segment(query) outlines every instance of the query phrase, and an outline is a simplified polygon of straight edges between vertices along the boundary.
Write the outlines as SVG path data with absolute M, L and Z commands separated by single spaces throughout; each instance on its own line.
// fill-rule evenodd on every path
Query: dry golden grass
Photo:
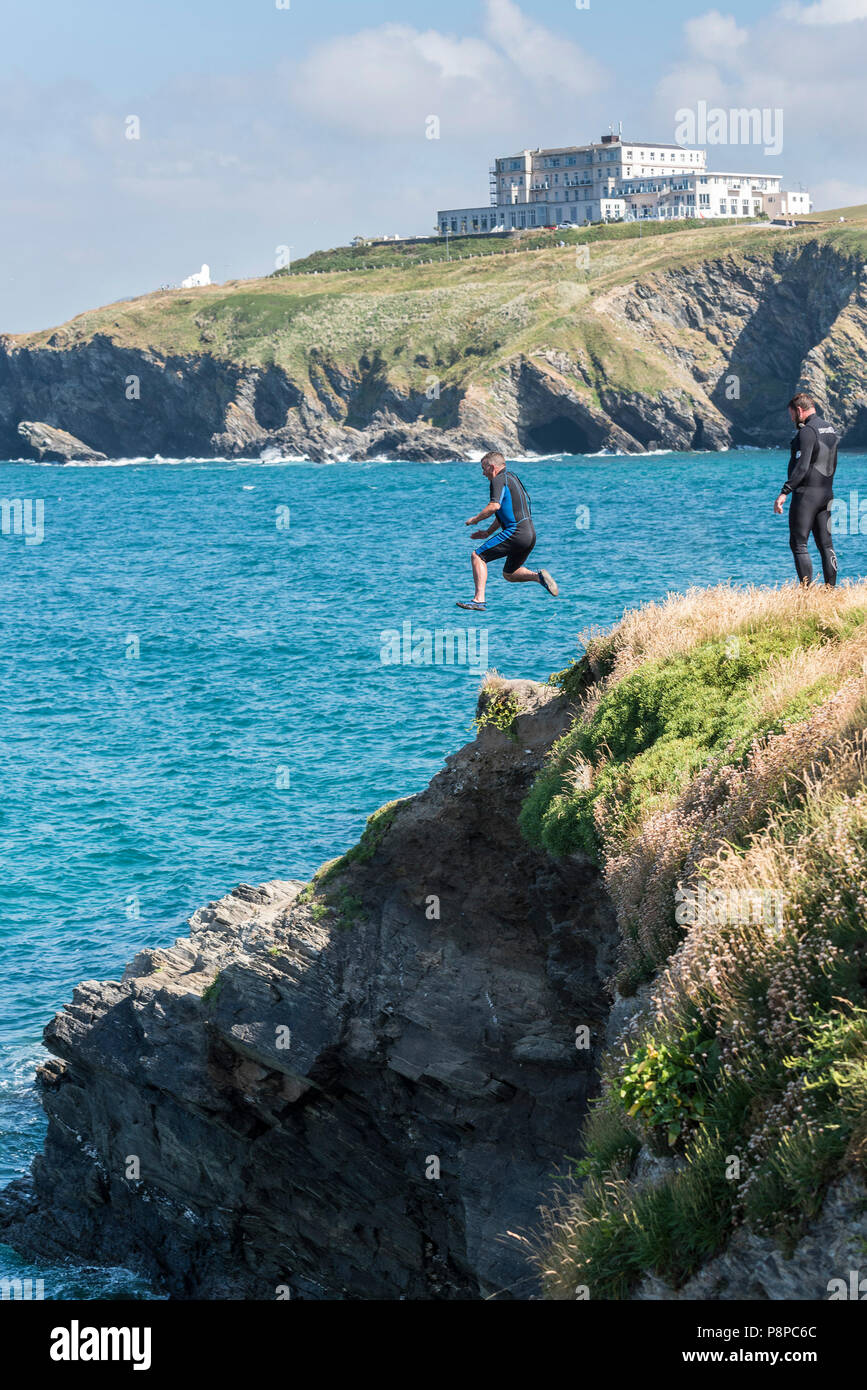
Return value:
M 574 1298 L 576 1286 L 588 1285 L 592 1296 L 628 1298 L 636 1280 L 651 1269 L 677 1284 L 721 1247 L 736 1224 L 794 1241 L 818 1211 L 827 1183 L 847 1165 L 867 1163 L 867 682 L 867 629 L 850 610 L 867 606 L 867 584 L 838 589 L 717 590 L 691 593 L 628 615 L 615 634 L 591 639 L 590 652 L 608 674 L 589 691 L 587 708 L 643 662 L 687 653 L 698 645 L 777 625 L 805 643 L 769 661 L 750 690 L 760 728 L 779 719 L 776 732 L 757 734 L 743 757 L 718 751 L 668 803 L 650 802 L 638 822 L 609 834 L 604 806 L 599 819 L 603 869 L 621 928 L 624 985 L 653 976 L 630 1026 L 602 1060 L 602 1095 L 585 1130 L 586 1178 L 582 1186 L 567 1178 L 544 1213 L 536 1258 L 549 1298 Z M 716 1070 L 704 1074 L 706 1108 L 686 1121 L 676 1142 L 689 1162 L 672 1168 L 658 1190 L 638 1180 L 632 1165 L 638 1146 L 659 1143 L 658 1124 L 627 1108 L 642 1046 L 674 1042 L 702 1069 L 711 1043 L 691 1044 L 698 1037 L 713 1041 Z M 735 1184 L 720 1178 L 732 1153 L 744 1164 Z M 584 786 L 593 773 L 577 759 L 571 771 L 576 786 Z M 645 1083 L 667 1096 L 665 1075 L 659 1067 Z M 690 916 L 676 918 L 677 894 L 689 904 Z
M 867 827 L 867 742 L 863 731 L 834 751 L 832 763 L 810 780 L 802 806 L 784 809 L 740 851 L 726 846 L 702 870 L 707 889 L 726 897 L 750 889 L 769 893 L 782 905 L 782 923 L 699 921 L 690 929 L 653 994 L 649 1018 L 662 1019 L 690 1005 L 706 1018 L 714 1017 L 717 1034 L 725 1040 L 723 1059 L 734 1072 L 742 1068 L 751 1050 L 797 1055 L 803 1046 L 804 1026 L 816 994 L 816 982 L 833 971 L 840 949 L 833 944 L 834 927 L 845 903 L 867 923 L 867 882 L 865 878 L 865 831 Z M 768 981 L 761 1002 L 757 1006 L 755 981 Z
M 849 678 L 806 718 L 753 747 L 743 766 L 711 766 L 698 774 L 678 801 L 648 818 L 630 841 L 606 857 L 604 873 L 624 936 L 622 964 L 626 970 L 637 958 L 662 963 L 682 938 L 673 916 L 674 895 L 679 884 L 694 889 L 699 880 L 721 889 L 726 885 L 707 870 L 725 848 L 756 833 L 764 819 L 772 815 L 777 826 L 788 803 L 797 805 L 819 785 L 830 796 L 832 784 L 841 795 L 847 778 L 854 786 L 860 773 L 858 759 L 847 750 L 857 748 L 867 716 L 867 685 L 861 675 Z M 757 872 L 757 862 L 739 870 L 741 883 L 770 890 L 779 886 L 775 878 Z M 828 668 L 841 669 L 829 657 Z
M 862 681 L 867 667 L 867 626 L 859 629 L 847 640 L 797 650 L 786 656 L 778 658 L 768 668 L 758 700 L 758 708 L 761 715 L 772 719 L 781 715 L 792 702 L 806 691 L 824 682 L 837 689 L 845 681 L 852 681 L 853 673 L 860 672 Z M 859 677 L 854 677 L 853 690 L 857 687 Z
M 610 683 L 620 679 L 638 664 L 688 651 L 700 642 L 723 639 L 773 621 L 792 623 L 811 615 L 827 618 L 864 605 L 867 600 L 867 582 L 828 588 L 821 586 L 800 586 L 794 583 L 774 589 L 756 586 L 737 587 L 726 585 L 690 590 L 684 595 L 670 594 L 660 603 L 650 603 L 626 613 L 615 634 L 617 656 Z

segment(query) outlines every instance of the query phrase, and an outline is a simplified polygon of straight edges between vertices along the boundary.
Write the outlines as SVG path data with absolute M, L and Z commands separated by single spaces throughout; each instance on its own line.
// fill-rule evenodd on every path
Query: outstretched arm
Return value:
M 468 519 L 465 524 L 468 525 L 476 525 L 481 522 L 486 520 L 499 510 L 499 502 L 492 501 L 477 515 Z M 491 529 L 497 529 L 498 524 Z

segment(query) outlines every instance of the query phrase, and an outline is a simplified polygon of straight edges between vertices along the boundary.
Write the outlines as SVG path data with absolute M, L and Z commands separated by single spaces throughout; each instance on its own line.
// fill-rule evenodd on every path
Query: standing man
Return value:
M 507 469 L 504 455 L 490 451 L 481 461 L 482 472 L 490 483 L 490 502 L 479 514 L 467 520 L 466 525 L 473 526 L 494 516 L 489 529 L 472 532 L 472 539 L 485 541 L 471 556 L 475 588 L 474 599 L 469 602 L 458 602 L 457 607 L 478 611 L 484 611 L 488 562 L 505 557 L 503 575 L 510 583 L 537 582 L 555 598 L 560 590 L 547 570 L 532 571 L 523 565 L 536 543 L 536 534 L 531 515 L 529 497 L 518 477 Z
M 825 585 L 835 586 L 837 578 L 837 561 L 831 534 L 830 513 L 839 440 L 836 430 L 818 414 L 814 401 L 807 393 L 800 392 L 793 397 L 788 408 L 797 432 L 792 442 L 787 480 L 774 504 L 775 514 L 782 515 L 786 496 L 792 495 L 789 518 L 791 547 L 799 580 L 808 584 L 812 582 L 813 568 L 807 545 L 811 530 L 821 556 Z

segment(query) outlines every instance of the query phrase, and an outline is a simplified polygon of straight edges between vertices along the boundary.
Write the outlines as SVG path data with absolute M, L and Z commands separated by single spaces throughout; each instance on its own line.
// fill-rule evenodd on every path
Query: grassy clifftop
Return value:
M 435 367 L 443 383 L 464 388 L 477 377 L 488 377 L 517 352 L 583 346 L 589 359 L 604 362 L 609 383 L 623 379 L 640 389 L 641 364 L 619 347 L 621 326 L 595 307 L 609 290 L 680 267 L 691 267 L 713 257 L 771 256 L 780 247 L 816 242 L 859 257 L 867 251 L 867 217 L 841 225 L 783 230 L 760 226 L 702 225 L 662 228 L 639 238 L 632 228 L 593 229 L 561 235 L 569 244 L 559 247 L 554 236 L 527 236 L 506 254 L 487 254 L 467 241 L 456 253 L 466 258 L 407 265 L 393 253 L 381 254 L 375 268 L 272 276 L 191 290 L 160 291 L 84 313 L 61 327 L 10 339 L 17 347 L 65 349 L 104 335 L 119 347 L 150 350 L 158 355 L 205 354 L 245 364 L 282 366 L 296 382 L 319 386 L 318 360 L 349 369 L 375 352 L 387 366 L 390 380 L 408 390 L 424 390 L 428 369 Z M 575 255 L 577 243 L 589 245 L 586 269 Z M 360 264 L 375 263 L 374 253 L 359 251 Z
M 789 1252 L 821 1205 L 828 1183 L 845 1169 L 867 1169 L 867 584 L 835 590 L 702 590 L 633 612 L 610 634 L 589 636 L 582 659 L 555 679 L 576 702 L 575 724 L 557 745 L 523 808 L 527 838 L 557 855 L 588 850 L 600 861 L 622 933 L 619 990 L 636 1002 L 636 1012 L 605 1061 L 603 1092 L 586 1127 L 584 1159 L 549 1216 L 547 1242 L 540 1259 L 550 1296 L 626 1297 L 649 1272 L 677 1286 L 720 1249 L 738 1225 L 774 1239 Z M 636 1178 L 640 1153 L 662 1156 L 663 1179 L 651 1185 Z
M 737 445 L 778 446 L 789 430 L 784 403 L 798 387 L 814 393 L 851 448 L 867 442 L 867 214 L 849 220 L 783 229 L 760 224 L 619 225 L 459 243 L 446 263 L 442 244 L 323 252 L 291 273 L 191 290 L 166 291 L 85 313 L 59 329 L 0 340 L 0 451 L 20 449 L 22 421 L 47 424 L 110 456 L 259 456 L 264 449 L 316 458 L 470 459 L 494 447 L 508 455 L 722 449 Z M 130 402 L 117 384 L 138 377 L 142 395 Z

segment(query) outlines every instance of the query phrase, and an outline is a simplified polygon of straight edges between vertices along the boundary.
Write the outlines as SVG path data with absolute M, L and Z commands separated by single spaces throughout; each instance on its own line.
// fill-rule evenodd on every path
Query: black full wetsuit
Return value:
M 792 494 L 789 518 L 791 547 L 799 580 L 812 582 L 813 569 L 807 545 L 811 530 L 819 551 L 826 585 L 835 586 L 837 577 L 837 561 L 833 545 L 830 521 L 830 504 L 833 498 L 833 480 L 836 468 L 839 438 L 833 427 L 816 412 L 803 423 L 792 441 L 787 483 L 782 488 L 782 494 Z

